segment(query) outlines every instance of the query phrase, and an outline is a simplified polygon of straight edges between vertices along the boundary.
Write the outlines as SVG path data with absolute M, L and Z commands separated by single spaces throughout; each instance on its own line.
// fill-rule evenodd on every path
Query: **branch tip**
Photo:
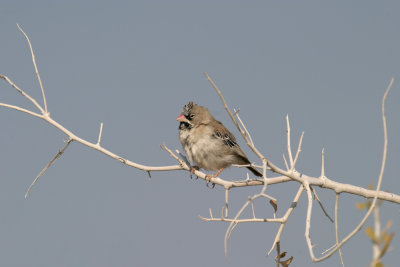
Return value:
M 63 148 L 60 150 L 58 152 L 54 157 L 42 170 L 36 177 L 32 183 L 29 187 L 25 195 L 25 198 L 26 200 L 31 190 L 38 180 L 49 167 L 62 155 L 73 140 L 74 139 L 69 139 Z
M 35 70 L 38 81 L 41 89 L 43 101 L 44 103 L 44 113 L 42 110 L 43 115 L 48 115 L 48 111 L 46 98 L 42 82 L 40 76 L 37 66 L 36 61 L 31 42 L 27 34 L 23 31 L 22 27 L 18 24 L 17 25 L 18 27 L 25 37 L 28 43 L 30 50 L 32 58 L 32 60 Z

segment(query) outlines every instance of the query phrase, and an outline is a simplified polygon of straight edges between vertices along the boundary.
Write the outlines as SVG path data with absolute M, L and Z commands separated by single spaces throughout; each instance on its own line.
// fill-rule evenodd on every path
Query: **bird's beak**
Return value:
M 187 119 L 186 118 L 182 113 L 176 120 L 180 122 L 187 122 Z

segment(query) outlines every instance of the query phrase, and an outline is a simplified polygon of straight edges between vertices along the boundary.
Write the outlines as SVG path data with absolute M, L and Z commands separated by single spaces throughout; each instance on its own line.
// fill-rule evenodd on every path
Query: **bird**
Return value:
M 176 120 L 179 122 L 179 139 L 189 161 L 198 165 L 191 168 L 191 175 L 196 170 L 201 168 L 208 171 L 218 171 L 214 174 L 210 174 L 206 175 L 207 186 L 211 179 L 217 177 L 224 169 L 229 167 L 234 164 L 241 165 L 249 165 L 251 164 L 247 157 L 238 144 L 233 134 L 219 121 L 213 117 L 207 108 L 196 104 L 191 101 L 183 107 L 182 111 Z M 259 177 L 263 176 L 255 167 L 251 166 L 246 167 L 255 175 Z

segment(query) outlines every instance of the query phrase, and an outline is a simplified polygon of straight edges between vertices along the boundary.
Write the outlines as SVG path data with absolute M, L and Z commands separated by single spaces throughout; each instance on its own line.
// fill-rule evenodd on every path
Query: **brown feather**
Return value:
M 234 136 L 221 122 L 216 120 L 205 107 L 189 102 L 182 110 L 181 115 L 185 116 L 186 120 L 180 123 L 179 137 L 183 147 L 190 161 L 195 162 L 201 169 L 217 171 L 230 166 L 233 164 L 242 165 L 250 164 L 250 162 L 238 144 Z M 255 167 L 247 167 L 255 176 L 263 176 Z

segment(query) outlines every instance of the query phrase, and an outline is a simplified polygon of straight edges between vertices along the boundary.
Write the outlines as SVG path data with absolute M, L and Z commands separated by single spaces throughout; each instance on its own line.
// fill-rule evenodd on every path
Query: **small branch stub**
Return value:
M 101 122 L 100 125 L 99 133 L 98 138 L 97 145 L 100 145 L 101 140 L 102 136 L 103 126 L 103 122 Z

